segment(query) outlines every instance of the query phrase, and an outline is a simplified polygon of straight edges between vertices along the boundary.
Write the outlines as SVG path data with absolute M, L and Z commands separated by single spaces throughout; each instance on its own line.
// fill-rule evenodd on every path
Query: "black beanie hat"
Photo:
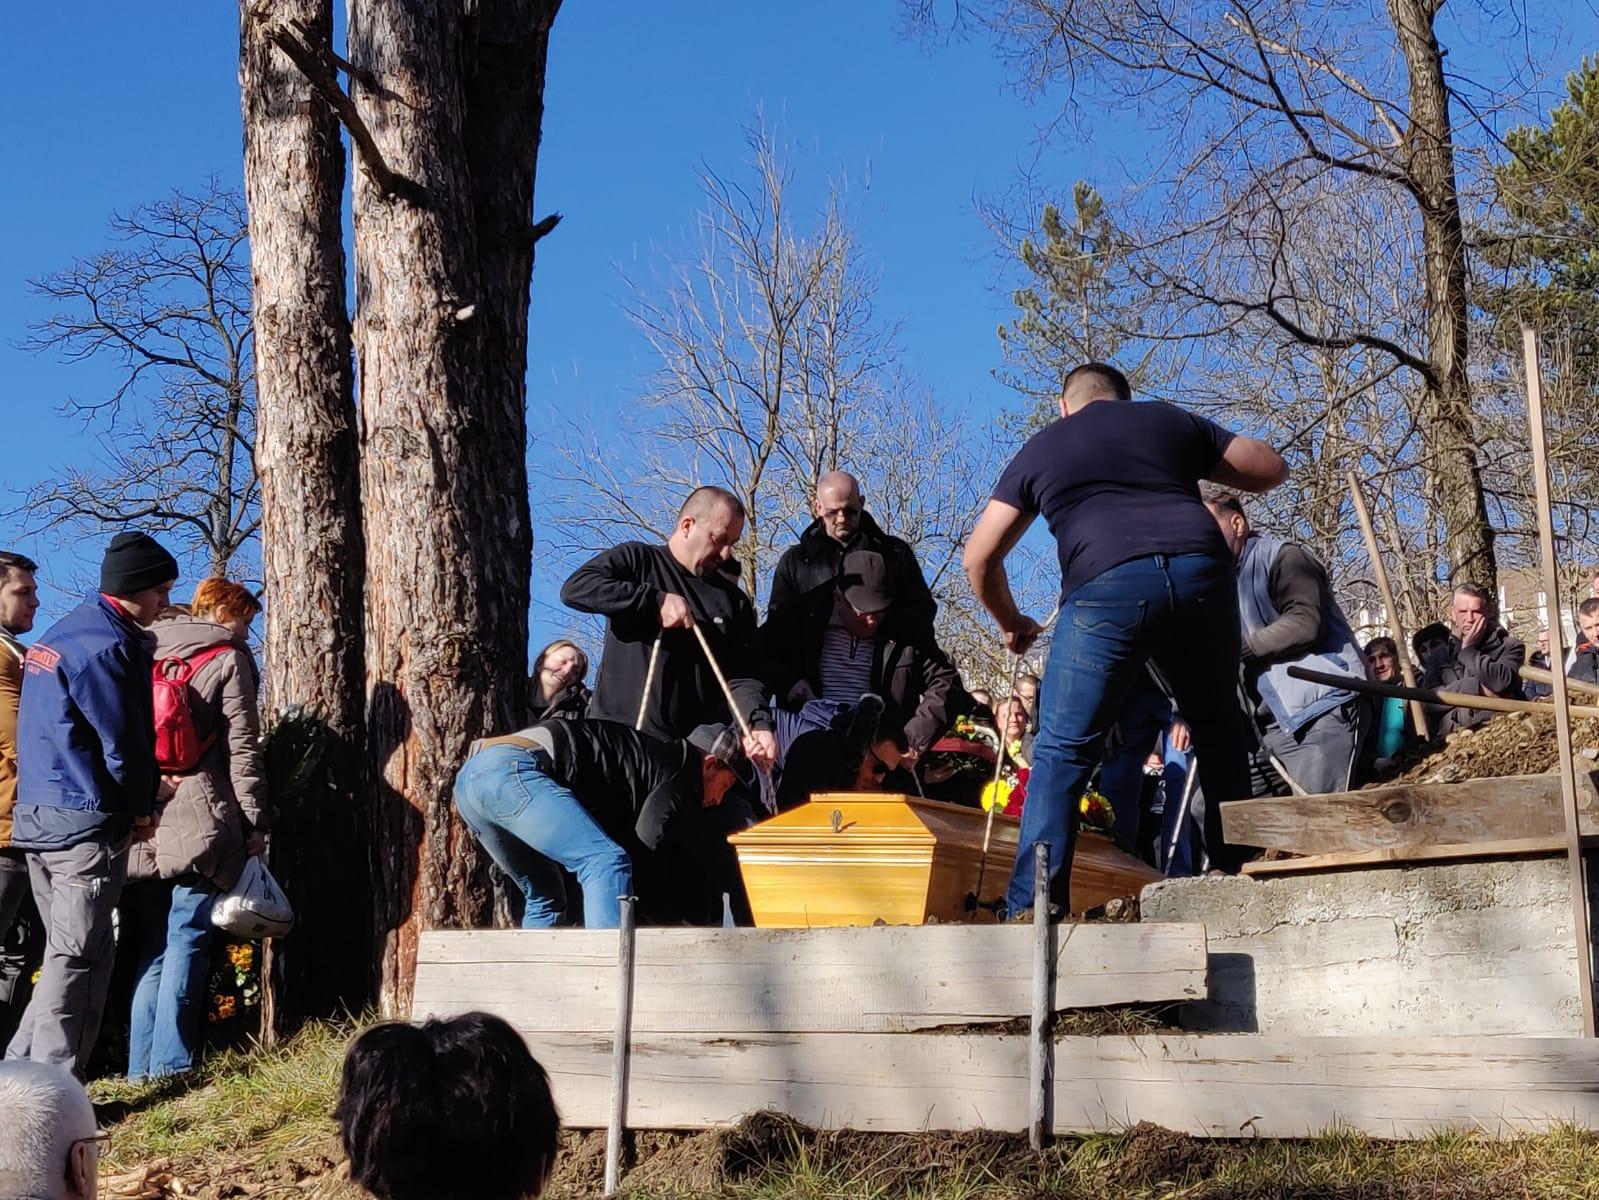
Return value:
M 102 563 L 100 589 L 105 594 L 123 597 L 178 579 L 179 571 L 175 558 L 154 539 L 145 533 L 130 531 L 117 534 L 109 544 Z

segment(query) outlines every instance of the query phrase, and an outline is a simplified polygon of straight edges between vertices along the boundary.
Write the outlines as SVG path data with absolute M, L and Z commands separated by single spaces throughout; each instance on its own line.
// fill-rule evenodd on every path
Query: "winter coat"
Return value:
M 5 631 L 0 629 L 0 849 L 8 846 L 11 838 L 12 812 L 15 803 L 17 780 L 17 720 L 26 651 L 17 640 Z
M 753 730 L 769 730 L 773 727 L 756 664 L 756 623 L 750 598 L 721 570 L 697 576 L 675 561 L 667 546 L 628 542 L 598 554 L 575 571 L 562 588 L 561 599 L 570 608 L 607 617 L 605 642 L 588 716 L 634 726 L 647 680 L 649 684 L 643 732 L 664 739 L 685 738 L 700 724 L 732 721 L 727 702 L 693 630 L 680 628 L 661 631 L 659 606 L 664 594 L 682 595 L 726 677 L 732 694 Z M 656 635 L 662 637 L 653 679 L 648 671 Z
M 529 680 L 529 724 L 554 719 L 575 720 L 584 718 L 592 699 L 592 691 L 581 682 L 571 683 L 547 705 L 539 702 L 537 698 L 538 681 L 535 677 Z
M 26 657 L 17 730 L 19 748 L 17 795 L 13 816 L 12 845 L 27 850 L 61 850 L 96 838 L 118 843 L 128 833 L 134 819 L 151 815 L 159 782 L 155 756 L 151 679 L 153 638 L 102 595 L 93 593 L 34 642 Z
M 244 843 L 248 830 L 269 825 L 269 805 L 261 755 L 257 667 L 250 651 L 224 626 L 181 614 L 154 624 L 157 663 L 169 658 L 190 659 L 222 643 L 233 648 L 203 664 L 190 681 L 190 706 L 198 736 L 211 740 L 194 770 L 178 777 L 172 797 L 157 803 L 154 826 L 136 836 L 129 854 L 128 879 L 173 878 L 197 873 L 225 891 L 235 883 L 245 863 Z
M 915 619 L 895 607 L 877 629 L 869 687 L 885 704 L 881 727 L 885 731 L 902 729 L 909 748 L 920 752 L 944 733 L 959 708 L 970 703 L 954 665 Z M 769 686 L 780 703 L 802 679 L 818 697 L 822 694 L 820 672 L 823 638 L 834 613 L 834 590 L 826 589 L 787 606 L 769 618 L 761 632 Z
M 1524 697 L 1519 672 L 1527 657 L 1524 643 L 1510 635 L 1502 626 L 1494 625 L 1486 631 L 1475 647 L 1465 647 L 1457 637 L 1451 637 L 1448 645 L 1434 650 L 1424 664 L 1423 687 L 1477 695 L 1485 688 L 1491 695 L 1519 699 Z M 1497 714 L 1485 710 L 1434 705 L 1429 707 L 1436 720 L 1436 731 L 1441 735 L 1484 723 Z
M 848 543 L 840 543 L 829 535 L 819 517 L 802 532 L 799 542 L 784 553 L 775 570 L 767 610 L 768 621 L 792 601 L 808 598 L 819 591 L 831 595 L 832 586 L 841 574 L 844 555 L 854 549 L 870 550 L 882 555 L 888 564 L 897 590 L 896 605 L 910 622 L 921 625 L 930 637 L 937 608 L 914 552 L 908 543 L 883 531 L 869 513 L 862 512 L 858 530 Z
M 1599 685 L 1599 646 L 1589 642 L 1583 642 L 1576 647 L 1571 666 L 1567 673 L 1570 678 L 1587 683 Z

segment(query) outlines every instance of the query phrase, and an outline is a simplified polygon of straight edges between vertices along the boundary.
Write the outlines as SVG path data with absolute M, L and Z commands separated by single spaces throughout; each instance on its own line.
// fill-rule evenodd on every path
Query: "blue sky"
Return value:
M 736 170 L 745 155 L 744 127 L 759 115 L 796 145 L 803 177 L 848 176 L 865 247 L 880 273 L 879 312 L 902 323 L 907 366 L 936 387 L 942 403 L 990 413 L 1015 401 L 989 374 L 999 364 L 995 327 L 1006 316 L 992 238 L 974 210 L 975 198 L 1009 190 L 1025 168 L 1065 187 L 1078 176 L 1119 187 L 1125 154 L 1143 143 L 1137 127 L 1098 126 L 1108 157 L 1056 143 L 1039 162 L 1034 152 L 1039 114 L 1008 87 L 1004 68 L 982 41 L 928 49 L 899 35 L 896 0 L 814 0 L 806 5 L 705 0 L 567 0 L 553 37 L 536 208 L 563 212 L 564 224 L 541 244 L 533 285 L 529 417 L 538 428 L 555 412 L 588 414 L 603 422 L 638 394 L 651 367 L 646 346 L 617 305 L 623 290 L 616 267 L 642 268 L 655 248 L 685 242 L 700 203 L 695 167 Z M 7 5 L 0 42 L 0 105 L 4 159 L 15 171 L 0 200 L 0 406 L 7 432 L 3 484 L 27 484 L 65 463 L 91 460 L 96 446 L 55 409 L 67 394 L 91 397 L 106 386 L 105 373 L 31 356 L 14 345 L 42 311 L 23 283 L 104 246 L 107 215 L 215 176 L 236 183 L 240 173 L 236 6 L 226 0 L 170 0 L 156 7 L 89 0 L 75 5 Z M 20 544 L 46 562 L 46 583 L 65 580 L 98 558 L 97 538 L 77 547 Z M 1567 70 L 1594 41 L 1591 12 L 1559 7 L 1580 24 L 1557 48 Z M 69 597 L 47 585 L 42 622 L 58 616 Z M 536 560 L 535 595 L 548 597 L 560 580 Z M 534 641 L 554 631 L 548 610 L 535 609 Z

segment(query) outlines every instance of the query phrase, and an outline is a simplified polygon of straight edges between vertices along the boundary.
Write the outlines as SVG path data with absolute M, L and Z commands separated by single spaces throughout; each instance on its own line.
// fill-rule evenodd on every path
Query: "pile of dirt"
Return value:
M 1218 1143 L 1199 1139 L 1147 1122 L 1139 1122 L 1124 1134 L 1115 1156 L 1108 1165 L 1111 1180 L 1126 1189 L 1146 1188 L 1161 1184 L 1174 1187 L 1190 1180 L 1206 1177 L 1213 1172 L 1221 1159 L 1222 1149 Z
M 1452 783 L 1470 779 L 1542 774 L 1557 769 L 1559 760 L 1554 718 L 1540 714 L 1504 714 L 1473 729 L 1461 730 L 1451 735 L 1441 747 L 1433 747 L 1400 761 L 1396 771 L 1367 786 L 1387 786 L 1398 783 Z M 1573 746 L 1579 755 L 1588 758 L 1592 770 L 1599 762 L 1599 718 L 1573 721 Z

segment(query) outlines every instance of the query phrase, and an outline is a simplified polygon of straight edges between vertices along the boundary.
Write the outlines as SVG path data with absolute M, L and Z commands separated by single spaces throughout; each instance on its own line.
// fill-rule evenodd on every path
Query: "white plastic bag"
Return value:
M 218 899 L 212 909 L 211 924 L 238 938 L 256 939 L 287 934 L 294 925 L 293 909 L 278 883 L 259 856 L 248 859 L 240 876 L 233 889 Z

